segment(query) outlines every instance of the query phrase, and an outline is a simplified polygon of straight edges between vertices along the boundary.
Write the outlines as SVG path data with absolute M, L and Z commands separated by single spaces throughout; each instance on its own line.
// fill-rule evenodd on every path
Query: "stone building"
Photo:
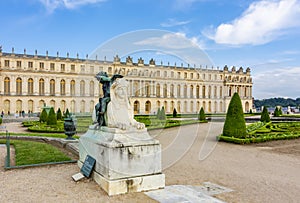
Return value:
M 44 104 L 48 106 L 53 106 L 56 111 L 59 107 L 64 112 L 68 107 L 71 112 L 79 113 L 92 112 L 95 105 L 103 94 L 101 85 L 95 78 L 96 72 L 105 71 L 108 75 L 119 74 L 124 75 L 129 82 L 130 86 L 129 90 L 131 101 L 135 114 L 155 114 L 158 108 L 164 106 L 167 113 L 171 113 L 175 107 L 178 113 L 197 113 L 202 106 L 206 112 L 217 113 L 222 113 L 226 112 L 230 99 L 234 92 L 238 92 L 241 98 L 244 111 L 247 112 L 252 108 L 252 80 L 249 67 L 244 72 L 243 68 L 236 69 L 234 66 L 230 70 L 226 65 L 223 69 L 215 68 L 197 68 L 156 64 L 154 59 L 150 59 L 149 64 L 145 64 L 143 59 L 139 58 L 135 64 L 131 57 L 127 57 L 126 61 L 122 63 L 118 56 L 114 57 L 114 61 L 105 61 L 85 59 L 75 58 L 70 58 L 68 53 L 66 57 L 60 57 L 58 52 L 56 56 L 48 56 L 48 52 L 44 55 L 38 55 L 36 50 L 34 55 L 28 55 L 25 49 L 23 54 L 15 54 L 13 48 L 11 53 L 4 53 L 0 48 L 0 110 L 5 112 L 5 114 L 23 111 L 39 112 Z

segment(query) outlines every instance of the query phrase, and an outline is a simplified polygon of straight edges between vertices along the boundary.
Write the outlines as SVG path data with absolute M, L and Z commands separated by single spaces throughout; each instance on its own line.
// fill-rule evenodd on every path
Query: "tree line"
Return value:
M 299 107 L 300 105 L 300 98 L 295 99 L 287 98 L 288 99 L 282 98 L 270 98 L 268 99 L 258 100 L 254 100 L 254 103 L 255 107 L 263 107 L 261 106 L 274 107 L 278 106 L 287 107 L 289 106 L 294 107 Z

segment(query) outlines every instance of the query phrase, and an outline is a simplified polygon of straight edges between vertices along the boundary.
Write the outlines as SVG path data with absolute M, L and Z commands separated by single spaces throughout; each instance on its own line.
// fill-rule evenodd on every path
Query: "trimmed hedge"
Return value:
M 206 119 L 205 113 L 203 108 L 202 106 L 199 112 L 198 119 L 198 120 L 203 121 L 207 120 Z

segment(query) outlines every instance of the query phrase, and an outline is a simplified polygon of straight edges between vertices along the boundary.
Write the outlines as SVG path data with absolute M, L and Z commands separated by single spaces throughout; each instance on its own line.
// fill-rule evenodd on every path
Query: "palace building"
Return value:
M 238 92 L 241 98 L 244 111 L 247 112 L 252 108 L 252 80 L 249 67 L 244 71 L 242 67 L 238 69 L 234 67 L 229 69 L 226 65 L 223 69 L 215 68 L 197 68 L 156 64 L 152 58 L 147 65 L 141 57 L 135 64 L 131 57 L 127 57 L 126 61 L 122 63 L 118 56 L 114 57 L 113 61 L 105 61 L 85 59 L 75 58 L 70 58 L 68 53 L 66 57 L 54 56 L 48 56 L 48 52 L 44 55 L 38 55 L 36 50 L 34 55 L 27 55 L 25 49 L 23 54 L 15 54 L 13 48 L 11 53 L 4 53 L 0 47 L 0 111 L 4 111 L 5 114 L 9 113 L 14 113 L 22 111 L 39 112 L 44 105 L 51 106 L 56 110 L 60 107 L 63 112 L 68 108 L 70 112 L 77 113 L 83 113 L 92 112 L 99 99 L 103 94 L 101 85 L 94 76 L 101 71 L 107 72 L 109 76 L 116 74 L 120 74 L 124 76 L 129 83 L 129 93 L 131 103 L 134 110 L 135 114 L 155 114 L 158 108 L 164 106 L 166 113 L 172 113 L 174 108 L 180 113 L 184 114 L 191 113 L 197 113 L 202 106 L 206 113 L 225 113 L 234 92 Z

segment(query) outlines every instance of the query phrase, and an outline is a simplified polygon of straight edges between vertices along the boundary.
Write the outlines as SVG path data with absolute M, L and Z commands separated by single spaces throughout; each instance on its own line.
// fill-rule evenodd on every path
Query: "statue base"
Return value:
M 88 154 L 96 160 L 95 167 L 92 174 L 92 178 L 110 195 L 114 195 L 135 192 L 139 192 L 162 188 L 165 186 L 165 177 L 161 169 L 161 146 L 158 141 L 150 137 L 146 129 L 140 130 L 134 129 L 122 130 L 114 128 L 102 127 L 99 129 L 95 129 L 91 126 L 89 130 L 79 139 L 79 159 L 78 164 L 80 168 Z

